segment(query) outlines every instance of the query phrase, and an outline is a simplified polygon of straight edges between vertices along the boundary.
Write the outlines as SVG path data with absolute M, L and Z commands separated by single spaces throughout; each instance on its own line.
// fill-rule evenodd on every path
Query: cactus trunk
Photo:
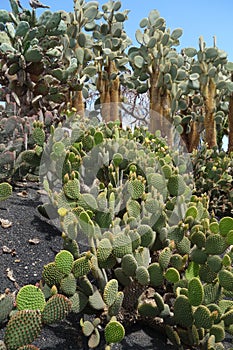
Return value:
M 187 148 L 190 153 L 195 149 L 197 149 L 198 146 L 200 141 L 200 133 L 198 129 L 198 125 L 199 125 L 197 121 L 193 121 L 190 126 L 191 126 L 191 132 L 188 133 L 188 134 L 184 131 L 182 135 L 182 138 L 185 143 Z
M 121 119 L 120 114 L 119 108 L 120 96 L 120 81 L 118 76 L 112 80 L 110 78 L 113 73 L 117 73 L 118 71 L 115 65 L 115 63 L 110 61 L 108 65 L 105 69 L 108 74 L 108 79 L 104 78 L 102 72 L 99 73 L 97 87 L 100 94 L 101 110 L 102 117 L 105 122 L 114 121 Z
M 74 96 L 72 100 L 72 107 L 74 107 L 76 109 L 80 116 L 84 116 L 85 110 L 85 106 L 84 104 L 82 91 L 77 91 Z
M 158 87 L 158 77 L 159 73 L 155 70 L 150 77 L 151 86 L 149 91 L 150 97 L 150 132 L 155 133 L 156 130 L 160 130 L 163 136 L 167 136 L 168 144 L 172 144 L 172 132 L 170 116 L 170 111 L 171 101 L 170 96 L 168 90 L 162 90 L 162 88 Z
M 209 149 L 217 145 L 217 144 L 216 124 L 214 119 L 216 104 L 215 99 L 216 91 L 216 87 L 212 79 L 210 79 L 209 84 L 206 85 L 204 89 L 205 105 L 205 118 L 204 122 L 205 130 L 205 141 L 208 145 Z

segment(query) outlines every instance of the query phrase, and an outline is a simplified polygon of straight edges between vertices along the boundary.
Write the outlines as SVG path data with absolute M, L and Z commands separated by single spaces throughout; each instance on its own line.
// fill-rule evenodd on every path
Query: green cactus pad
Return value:
M 173 267 L 171 267 L 167 269 L 164 276 L 167 281 L 173 283 L 175 283 L 179 281 L 180 279 L 180 275 L 178 271 Z
M 158 190 L 159 193 L 163 193 L 164 189 L 166 188 L 166 184 L 164 176 L 160 174 L 156 173 L 157 174 L 153 173 L 147 176 L 147 181 L 149 186 L 153 186 L 154 188 Z
M 217 234 L 215 233 L 219 233 L 219 223 L 217 222 L 212 222 L 211 224 L 210 222 L 209 228 L 211 232 Z
M 124 286 L 129 286 L 132 281 L 131 277 L 128 276 L 124 273 L 122 268 L 119 267 L 114 270 L 114 272 L 115 276 L 120 283 Z
M 97 328 L 96 329 L 95 327 L 93 332 L 88 340 L 88 346 L 90 349 L 95 348 L 99 345 L 100 341 L 100 334 Z
M 215 340 L 216 342 L 220 342 L 224 340 L 225 338 L 225 331 L 223 327 L 219 325 L 213 325 L 210 330 L 210 335 L 214 335 L 215 336 Z
M 199 272 L 199 276 L 202 281 L 207 283 L 211 283 L 216 279 L 217 275 L 217 273 L 213 272 L 207 264 L 204 264 L 200 266 Z
M 6 345 L 7 349 L 12 350 L 18 349 L 20 347 L 32 343 L 39 335 L 42 329 L 42 323 L 41 312 L 38 310 L 20 310 L 16 314 L 12 316 L 7 325 L 4 338 L 4 342 Z
M 204 297 L 204 290 L 201 281 L 196 277 L 195 277 L 191 279 L 188 284 L 188 297 L 189 301 L 192 306 L 198 306 L 201 304 L 202 304 Z
M 186 218 L 190 216 L 194 219 L 197 217 L 198 213 L 198 209 L 194 206 L 190 206 L 187 210 L 185 216 Z
M 154 300 L 155 300 L 156 304 L 158 307 L 160 312 L 163 312 L 161 311 L 165 310 L 165 306 L 163 298 L 158 292 L 155 292 L 153 296 Z
M 86 294 L 84 295 L 90 296 L 94 293 L 94 289 L 92 284 L 88 278 L 87 276 L 81 276 L 83 277 L 79 277 L 78 281 L 78 285 L 79 289 L 80 289 Z
M 165 178 L 165 179 L 169 179 L 171 177 L 172 173 L 172 169 L 170 165 L 168 164 L 164 164 L 166 165 L 163 165 L 161 169 Z
M 193 318 L 192 307 L 187 297 L 182 295 L 181 295 L 177 297 L 174 304 L 174 316 L 176 323 L 183 327 L 190 327 L 193 323 Z
M 124 297 L 124 293 L 121 291 L 119 292 L 118 292 L 115 300 L 113 304 L 109 307 L 108 312 L 109 316 L 117 316 L 120 311 L 120 309 L 121 309 Z
M 167 325 L 165 326 L 166 334 L 168 338 L 171 342 L 173 345 L 181 347 L 179 346 L 181 346 L 181 342 L 178 332 L 173 329 L 174 328 L 169 325 Z
M 160 265 L 161 264 L 154 262 L 156 263 L 153 263 L 148 266 L 148 270 L 150 277 L 150 285 L 153 287 L 157 287 L 162 285 L 164 280 L 163 273 L 163 271 Z
M 107 344 L 117 343 L 123 340 L 125 333 L 124 326 L 123 328 L 122 324 L 117 321 L 110 321 L 106 326 L 104 331 L 105 339 Z
M 154 243 L 156 236 L 156 234 L 149 225 L 140 225 L 139 227 L 138 225 L 137 231 L 141 238 L 141 246 L 145 247 L 149 247 Z
M 74 180 L 68 180 L 68 182 L 64 184 L 63 189 L 65 194 L 68 198 L 76 200 L 79 199 L 80 195 L 80 184 L 78 179 L 76 178 L 72 179 Z
M 203 305 L 199 305 L 196 310 L 195 310 L 193 315 L 196 327 L 199 328 L 210 329 L 213 325 L 213 318 L 210 311 L 207 307 Z
M 197 231 L 193 233 L 192 233 L 191 237 L 191 241 L 193 244 L 197 244 L 195 245 L 200 249 L 204 247 L 205 247 L 206 239 L 206 238 L 205 234 L 201 231 Z
M 224 325 L 227 327 L 228 327 L 233 324 L 233 309 L 228 310 L 230 311 L 225 312 L 223 316 L 221 318 L 222 321 L 224 321 Z
M 159 257 L 159 263 L 162 269 L 166 269 L 168 267 L 172 254 L 172 253 L 169 247 L 166 247 L 160 252 Z
M 227 290 L 232 291 L 233 289 L 233 273 L 227 270 L 221 270 L 220 272 L 219 270 L 218 276 L 219 282 L 222 287 Z
M 68 275 L 71 272 L 74 260 L 74 258 L 72 254 L 69 251 L 65 250 L 61 250 L 60 252 L 56 254 L 55 259 L 55 265 L 58 270 L 64 274 Z
M 117 296 L 118 290 L 118 281 L 115 279 L 111 279 L 105 286 L 103 295 L 103 299 L 105 303 L 109 306 L 111 306 L 115 301 Z
M 66 297 L 65 296 L 60 294 L 57 294 L 53 296 L 48 300 L 42 313 L 42 320 L 44 324 L 49 324 L 54 323 L 61 320 L 65 318 L 71 310 L 72 306 L 72 302 Z
M 190 252 L 191 244 L 189 239 L 187 238 L 189 237 L 184 236 L 184 237 L 181 241 L 176 243 L 176 247 L 179 254 L 183 255 L 185 254 L 189 254 Z
M 63 278 L 60 283 L 60 287 L 63 293 L 67 296 L 73 296 L 71 295 L 75 294 L 76 288 L 77 286 L 76 279 L 72 273 L 70 273 L 70 274 Z
M 58 286 L 61 280 L 64 276 L 64 274 L 57 269 L 54 261 L 44 266 L 42 274 L 42 277 L 45 283 L 50 287 L 54 286 L 52 285 L 56 285 Z
M 37 287 L 33 285 L 24 285 L 19 291 L 16 297 L 16 303 L 18 310 L 38 310 L 42 311 L 44 308 L 46 303 L 44 295 L 42 291 Z
M 162 208 L 160 202 L 157 200 L 153 198 L 150 198 L 145 201 L 145 208 L 149 213 L 153 213 L 155 214 L 161 211 Z
M 138 311 L 140 315 L 147 317 L 149 317 L 153 318 L 159 316 L 160 312 L 159 308 L 156 306 L 155 302 L 151 301 L 148 302 L 144 303 L 146 302 L 139 303 L 138 307 Z
M 129 236 L 131 240 L 132 244 L 132 250 L 135 251 L 141 244 L 141 238 L 137 231 L 135 230 L 130 230 L 129 232 Z
M 32 135 L 32 137 L 35 143 L 39 145 L 39 146 L 43 146 L 45 139 L 45 133 L 43 129 L 39 127 L 37 127 L 33 130 Z
M 73 267 L 72 271 L 75 277 L 77 278 L 85 275 L 89 272 L 91 268 L 89 259 L 85 256 L 83 256 L 74 261 L 73 266 Z
M 221 235 L 217 234 L 212 234 L 207 237 L 206 242 L 205 248 L 207 254 L 216 255 L 214 254 L 218 255 L 223 254 L 226 249 L 227 249 L 228 245 L 225 239 Z
M 5 293 L 0 295 L 0 311 L 1 309 L 0 318 L 0 325 L 8 317 L 13 308 L 14 304 L 14 298 L 13 294 L 9 293 L 7 294 Z
M 138 282 L 142 285 L 148 285 L 150 280 L 150 276 L 148 270 L 145 266 L 138 266 L 135 273 L 135 277 Z
M 135 258 L 132 254 L 126 254 L 122 259 L 121 266 L 124 273 L 128 276 L 134 276 L 137 268 L 138 267 L 137 262 Z
M 94 330 L 95 327 L 94 327 L 93 323 L 87 320 L 85 321 L 81 324 L 82 328 L 82 331 L 85 336 L 88 337 L 91 335 Z
M 71 311 L 75 313 L 81 313 L 84 309 L 86 306 L 88 302 L 88 297 L 82 292 L 79 291 L 77 292 L 68 299 L 71 301 Z
M 111 243 L 108 238 L 104 238 L 99 242 L 97 250 L 97 257 L 98 261 L 103 262 L 109 257 L 112 252 L 112 248 L 113 250 Z
M 9 183 L 5 182 L 1 182 L 3 183 L 0 183 L 0 201 L 6 200 L 7 198 L 11 196 L 12 192 L 12 187 Z
M 113 255 L 117 257 L 118 258 L 122 258 L 124 255 L 133 253 L 132 252 L 132 245 L 131 240 L 129 236 L 123 233 L 120 233 L 115 236 L 114 235 L 113 244 Z
M 228 233 L 229 231 L 233 229 L 233 218 L 228 216 L 223 218 L 222 218 L 219 223 L 219 231 L 221 235 L 225 237 Z
M 207 264 L 213 272 L 217 272 L 216 273 L 220 271 L 222 267 L 222 260 L 220 256 L 216 255 L 211 255 L 213 256 L 209 256 L 207 260 Z
M 94 146 L 94 139 L 92 135 L 85 135 L 82 140 L 83 148 L 86 152 L 92 151 L 91 150 Z
M 178 196 L 184 194 L 185 191 L 187 186 L 186 185 L 183 178 L 180 174 L 176 175 L 172 175 L 168 180 L 167 187 L 170 194 L 170 195 L 174 196 Z
M 183 258 L 180 254 L 173 254 L 171 258 L 170 257 L 170 262 L 171 266 L 180 271 L 180 269 L 181 271 L 184 267 L 185 262 Z
M 190 255 L 190 259 L 194 262 L 198 264 L 204 264 L 207 260 L 208 255 L 207 254 L 205 250 L 197 248 L 196 246 L 196 248 L 194 247 L 191 252 Z
M 140 205 L 136 200 L 130 199 L 129 199 L 126 204 L 126 207 L 129 217 L 133 217 L 137 219 L 140 217 L 141 210 L 141 206 Z
M 79 256 L 80 255 L 78 243 L 76 242 L 77 241 L 68 237 L 63 234 L 62 237 L 64 239 L 63 244 L 63 248 L 68 251 L 73 255 L 74 259 L 77 259 Z
M 96 289 L 93 294 L 89 297 L 89 304 L 93 309 L 98 310 L 103 310 L 106 306 L 106 304 L 105 304 L 101 295 L 98 289 Z
M 143 194 L 145 191 L 145 186 L 141 180 L 136 179 L 134 180 L 129 180 L 127 188 L 129 193 L 132 199 L 137 199 L 141 198 Z

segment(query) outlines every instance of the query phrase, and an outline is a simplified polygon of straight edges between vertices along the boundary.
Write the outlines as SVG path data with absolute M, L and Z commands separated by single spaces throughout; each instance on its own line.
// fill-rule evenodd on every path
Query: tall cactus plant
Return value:
M 135 47 L 130 48 L 129 53 L 129 60 L 133 70 L 132 83 L 139 93 L 143 93 L 149 90 L 150 100 L 150 109 L 151 113 L 150 120 L 150 129 L 153 133 L 157 128 L 166 133 L 170 130 L 166 127 L 167 121 L 172 122 L 172 117 L 175 113 L 177 108 L 177 100 L 179 97 L 179 84 L 186 76 L 183 72 L 182 68 L 184 61 L 181 55 L 176 52 L 174 47 L 179 45 L 179 38 L 182 34 L 182 30 L 178 28 L 171 33 L 170 29 L 166 28 L 165 20 L 162 18 L 157 10 L 153 10 L 149 13 L 148 18 L 141 19 L 140 27 L 144 29 L 143 33 L 139 28 L 136 32 L 136 39 L 141 46 L 139 48 Z
M 95 63 L 97 70 L 97 74 L 96 87 L 99 93 L 99 100 L 101 107 L 101 112 L 103 120 L 107 122 L 111 120 L 113 121 L 120 119 L 119 110 L 119 104 L 121 101 L 120 85 L 121 79 L 124 79 L 123 72 L 126 71 L 126 64 L 129 62 L 125 51 L 131 43 L 131 41 L 124 30 L 124 23 L 127 18 L 128 10 L 120 11 L 121 5 L 121 1 L 110 1 L 102 6 L 103 14 L 102 18 L 104 21 L 101 25 L 97 24 L 93 30 L 93 36 L 94 44 L 93 49 L 95 56 Z

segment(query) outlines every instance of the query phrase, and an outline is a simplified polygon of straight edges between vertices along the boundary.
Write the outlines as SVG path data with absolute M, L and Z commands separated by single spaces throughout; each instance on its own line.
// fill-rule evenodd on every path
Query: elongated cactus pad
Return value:
M 162 285 L 164 280 L 163 271 L 160 265 L 160 264 L 155 262 L 149 265 L 148 270 L 150 278 L 150 282 L 151 286 L 156 287 L 160 286 Z
M 227 270 L 220 270 L 218 274 L 218 277 L 220 285 L 227 290 L 232 291 L 233 289 L 233 273 Z
M 12 187 L 9 183 L 5 182 L 1 183 L 0 184 L 0 201 L 6 200 L 7 198 L 11 196 L 12 192 Z
M 115 279 L 111 279 L 106 285 L 104 289 L 103 298 L 104 302 L 109 306 L 111 306 L 115 301 L 117 297 L 118 289 L 118 281 Z
M 58 270 L 62 273 L 67 275 L 71 272 L 73 264 L 74 258 L 72 254 L 69 251 L 65 250 L 61 250 L 60 252 L 56 254 L 55 259 L 55 265 Z
M 196 306 L 200 305 L 203 301 L 204 297 L 204 290 L 201 281 L 197 278 L 195 277 L 191 279 L 188 284 L 188 298 L 191 305 Z
M 0 295 L 0 311 L 1 309 L 0 316 L 0 324 L 8 317 L 13 308 L 14 304 L 14 298 L 12 294 L 11 293 L 7 294 L 3 293 L 5 294 Z
M 193 323 L 193 316 L 191 304 L 186 296 L 181 295 L 177 297 L 174 306 L 174 315 L 176 323 L 183 327 L 188 327 L 192 325 Z
M 117 316 L 120 311 L 120 309 L 121 309 L 124 297 L 124 293 L 121 291 L 119 292 L 118 292 L 115 300 L 113 304 L 109 307 L 108 312 L 109 315 L 112 316 Z
M 4 341 L 7 347 L 7 349 L 12 350 L 18 349 L 21 346 L 29 344 L 33 342 L 39 335 L 42 329 L 42 323 L 41 312 L 38 310 L 22 310 L 18 312 L 13 316 L 12 316 L 7 325 L 4 338 Z
M 123 272 L 128 276 L 134 276 L 137 268 L 138 267 L 137 262 L 134 256 L 130 254 L 126 254 L 122 259 L 122 263 L 121 264 Z

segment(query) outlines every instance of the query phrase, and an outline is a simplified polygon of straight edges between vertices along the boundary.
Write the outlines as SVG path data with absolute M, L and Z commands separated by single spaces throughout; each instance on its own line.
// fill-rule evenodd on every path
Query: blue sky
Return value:
M 135 30 L 139 27 L 139 23 L 142 18 L 147 16 L 151 9 L 155 9 L 159 10 L 161 16 L 165 18 L 168 27 L 172 29 L 179 28 L 183 28 L 183 35 L 181 38 L 181 47 L 198 47 L 198 38 L 202 34 L 208 46 L 212 46 L 213 40 L 213 35 L 217 35 L 217 44 L 219 48 L 225 50 L 228 54 L 229 61 L 233 61 L 233 22 L 232 18 L 233 10 L 233 1 L 229 0 L 197 0 L 193 1 L 179 0 L 122 0 L 122 9 L 130 9 L 129 19 L 126 23 L 126 30 L 129 36 L 134 39 Z M 54 11 L 61 9 L 68 11 L 72 11 L 73 5 L 73 0 L 59 1 L 61 0 L 42 0 Z M 0 0 L 0 8 L 10 10 L 9 0 Z M 23 7 L 29 7 L 28 0 L 20 0 Z M 99 3 L 102 4 L 107 1 L 100 0 Z M 37 14 L 41 14 L 41 10 L 37 10 Z

